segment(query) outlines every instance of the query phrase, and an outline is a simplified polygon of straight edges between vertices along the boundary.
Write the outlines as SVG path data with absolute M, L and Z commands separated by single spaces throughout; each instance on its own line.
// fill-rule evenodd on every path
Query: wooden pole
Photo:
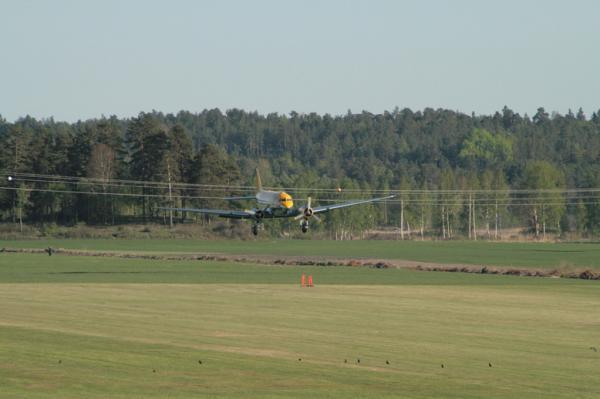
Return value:
M 168 179 L 169 200 L 169 207 L 173 207 L 172 198 L 172 185 L 171 180 L 170 163 L 168 159 L 167 159 Z M 173 228 L 173 211 L 169 209 L 169 224 L 170 228 Z
M 477 240 L 476 225 L 475 201 L 473 198 L 472 207 L 473 216 L 472 214 L 473 232 L 473 237 L 475 241 Z
M 543 232 L 543 238 L 545 241 L 546 237 L 546 221 L 545 208 L 546 207 L 542 206 L 542 214 Z
M 495 226 L 494 239 L 497 240 L 498 238 L 498 223 L 499 219 L 498 208 L 498 203 L 496 199 L 495 206 Z
M 19 215 L 19 219 L 20 233 L 24 232 L 23 231 L 22 214 L 22 205 L 18 207 Z
M 468 238 L 471 239 L 472 237 L 472 196 L 473 195 L 469 194 L 468 209 Z
M 534 221 L 535 237 L 538 238 L 539 236 L 539 225 L 537 211 L 537 207 L 534 207 Z
M 443 239 L 446 239 L 445 221 L 444 207 L 443 205 L 441 208 L 442 230 L 442 233 Z
M 451 239 L 452 235 L 452 231 L 450 223 L 449 214 L 448 209 L 446 209 L 446 219 L 447 235 L 448 239 Z
M 402 198 L 401 201 L 401 225 L 400 227 L 401 239 L 404 240 L 404 202 Z

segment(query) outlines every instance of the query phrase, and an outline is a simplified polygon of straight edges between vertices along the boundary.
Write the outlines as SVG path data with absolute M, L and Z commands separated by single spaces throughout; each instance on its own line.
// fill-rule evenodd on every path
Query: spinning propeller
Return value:
M 308 197 L 307 202 L 307 204 L 299 209 L 301 213 L 295 217 L 294 216 L 294 220 L 298 220 L 303 219 L 303 221 L 308 221 L 311 217 L 315 219 L 316 221 L 321 222 L 321 220 L 314 212 L 311 206 L 311 197 Z

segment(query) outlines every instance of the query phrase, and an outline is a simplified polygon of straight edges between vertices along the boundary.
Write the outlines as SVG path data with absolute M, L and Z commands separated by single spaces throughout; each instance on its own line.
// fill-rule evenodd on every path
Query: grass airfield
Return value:
M 597 281 L 344 267 L 278 266 L 222 262 L 153 260 L 4 253 L 0 254 L 0 397 L 5 398 L 166 398 L 288 398 L 596 398 L 600 396 L 600 292 Z M 317 287 L 303 290 L 298 283 L 301 272 L 313 274 Z M 155 242 L 152 249 L 168 248 L 168 242 Z M 73 246 L 90 244 L 72 241 Z
M 0 247 L 23 248 L 45 248 L 49 247 L 81 250 L 108 251 L 131 251 L 157 253 L 218 253 L 238 255 L 301 256 L 315 256 L 397 259 L 448 264 L 481 265 L 550 268 L 581 268 L 600 269 L 600 243 L 521 243 L 474 241 L 374 241 L 286 240 L 197 240 L 81 239 L 41 239 L 39 240 L 7 241 L 0 243 Z

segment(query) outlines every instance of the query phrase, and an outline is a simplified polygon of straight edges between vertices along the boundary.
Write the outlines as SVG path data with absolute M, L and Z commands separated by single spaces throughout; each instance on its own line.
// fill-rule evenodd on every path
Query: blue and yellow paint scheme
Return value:
M 229 210 L 209 209 L 187 208 L 160 208 L 158 209 L 200 213 L 216 215 L 223 218 L 238 219 L 248 219 L 253 221 L 252 231 L 254 235 L 258 234 L 258 225 L 265 219 L 291 217 L 297 220 L 301 220 L 302 232 L 308 231 L 308 221 L 312 218 L 319 220 L 316 214 L 328 212 L 337 209 L 363 204 L 388 200 L 394 198 L 395 194 L 383 197 L 352 201 L 315 207 L 311 207 L 311 198 L 309 197 L 307 203 L 300 207 L 294 207 L 294 202 L 291 195 L 283 191 L 276 191 L 264 190 L 258 169 L 256 171 L 256 192 L 254 196 L 242 197 L 232 197 L 226 198 L 231 200 L 250 199 L 255 199 L 257 203 L 264 206 L 246 210 Z

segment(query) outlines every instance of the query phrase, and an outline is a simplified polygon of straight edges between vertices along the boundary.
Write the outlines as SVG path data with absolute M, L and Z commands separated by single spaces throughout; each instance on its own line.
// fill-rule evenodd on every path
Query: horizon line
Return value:
M 289 117 L 294 113 L 302 116 L 315 114 L 321 117 L 329 116 L 334 118 L 343 117 L 349 115 L 358 115 L 366 113 L 376 115 L 382 115 L 386 113 L 392 114 L 408 110 L 414 113 L 424 112 L 428 110 L 439 111 L 449 111 L 465 115 L 471 117 L 480 117 L 493 116 L 497 113 L 501 113 L 505 108 L 524 118 L 530 118 L 530 114 L 526 112 L 522 114 L 506 105 L 504 105 L 501 109 L 488 113 L 465 112 L 458 109 L 453 109 L 445 107 L 435 107 L 429 106 L 418 109 L 413 109 L 410 107 L 404 107 L 394 106 L 391 110 L 385 109 L 379 112 L 374 112 L 364 109 L 359 112 L 353 112 L 350 107 L 345 113 L 319 112 L 315 111 L 303 112 L 292 110 L 285 112 L 274 111 L 264 112 L 238 107 L 231 107 L 223 109 L 219 107 L 207 108 L 197 111 L 192 111 L 188 109 L 180 109 L 176 111 L 164 111 L 153 109 L 149 111 L 145 110 L 138 111 L 137 114 L 126 116 L 115 114 L 108 114 L 101 113 L 100 116 L 81 118 L 77 118 L 76 120 L 56 119 L 54 115 L 48 116 L 35 116 L 28 113 L 12 120 L 6 119 L 0 112 L 0 121 L 13 124 L 28 118 L 31 118 L 41 122 L 67 123 L 71 124 L 81 122 L 116 118 L 123 120 L 128 120 L 136 117 L 141 114 L 151 114 L 174 115 L 185 112 L 195 115 L 199 115 L 208 111 L 218 111 L 225 115 L 231 111 L 241 111 L 250 114 L 256 114 L 266 117 L 270 115 L 284 116 Z M 564 116 L 570 113 L 576 114 L 581 110 L 585 116 L 585 120 L 590 120 L 593 115 L 600 115 L 600 109 L 593 111 L 589 117 L 583 107 L 569 108 L 565 113 L 555 110 L 547 110 L 544 106 L 539 106 L 536 110 L 542 109 L 552 117 L 557 116 Z

